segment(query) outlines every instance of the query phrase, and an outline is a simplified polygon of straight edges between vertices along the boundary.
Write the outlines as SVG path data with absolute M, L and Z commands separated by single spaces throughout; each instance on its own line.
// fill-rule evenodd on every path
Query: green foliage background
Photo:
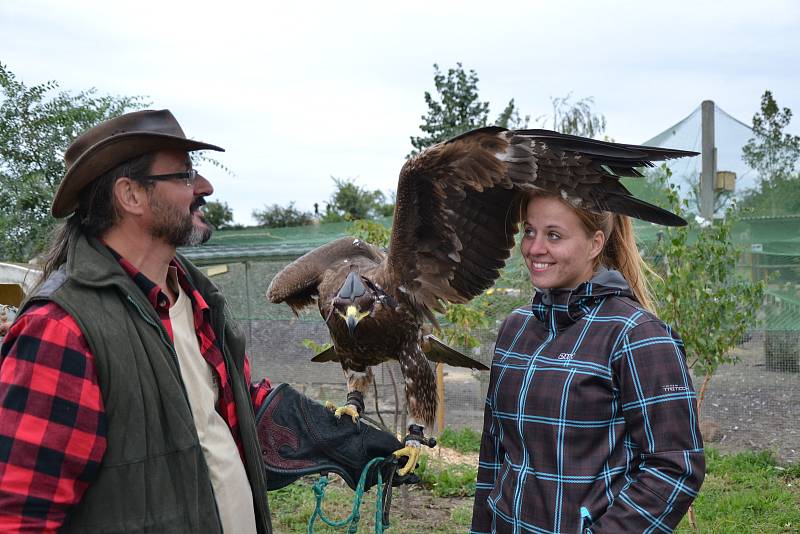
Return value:
M 286 207 L 275 204 L 265 206 L 263 210 L 253 210 L 252 215 L 257 222 L 259 226 L 275 228 L 301 226 L 308 225 L 313 223 L 313 218 L 311 213 L 302 211 L 295 207 L 295 202 L 290 202 Z
M 2 194 L 0 205 L 0 259 L 24 262 L 44 249 L 49 233 L 56 223 L 49 212 L 52 199 L 65 171 L 63 155 L 71 141 L 84 130 L 104 120 L 144 106 L 146 102 L 140 96 L 98 96 L 94 88 L 74 94 L 58 90 L 58 82 L 52 81 L 29 87 L 17 78 L 6 65 L 0 63 L 0 190 Z
M 206 221 L 216 229 L 220 229 L 233 227 L 233 212 L 227 203 L 223 201 L 208 201 L 203 209 Z
M 332 177 L 335 185 L 334 191 L 326 207 L 326 210 L 320 222 L 332 222 L 366 220 L 374 219 L 382 217 L 391 216 L 394 210 L 394 201 L 387 202 L 384 193 L 379 190 L 371 191 L 361 186 L 357 185 L 354 179 L 343 179 Z

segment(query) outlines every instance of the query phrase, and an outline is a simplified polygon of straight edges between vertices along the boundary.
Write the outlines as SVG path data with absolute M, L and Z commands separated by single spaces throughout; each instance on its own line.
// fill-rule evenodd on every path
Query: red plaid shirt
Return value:
M 54 532 L 64 523 L 71 507 L 80 501 L 83 494 L 95 478 L 106 449 L 106 418 L 93 357 L 82 333 L 74 319 L 54 302 L 32 307 L 16 321 L 8 333 L 0 350 L 0 532 Z M 193 288 L 179 265 L 174 261 L 180 285 L 191 299 L 197 336 L 202 355 L 214 370 L 221 391 L 216 409 L 228 425 L 241 453 L 242 447 L 232 390 L 223 358 L 210 323 L 209 307 L 197 290 Z M 129 262 L 115 254 L 120 264 L 145 294 L 159 315 L 168 333 L 172 337 L 168 296 Z M 270 383 L 265 379 L 251 386 L 251 396 L 256 411 L 269 392 Z M 249 361 L 245 358 L 245 380 L 250 381 Z

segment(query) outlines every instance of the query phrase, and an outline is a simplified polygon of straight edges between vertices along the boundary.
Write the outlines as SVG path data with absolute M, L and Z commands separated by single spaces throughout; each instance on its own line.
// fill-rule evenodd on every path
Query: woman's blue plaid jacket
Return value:
M 603 269 L 590 281 L 572 290 L 537 291 L 531 306 L 515 310 L 502 324 L 497 340 L 487 396 L 476 493 L 471 533 L 597 533 L 672 532 L 697 494 L 704 477 L 705 465 L 694 391 L 681 339 L 665 324 L 638 304 L 621 274 Z

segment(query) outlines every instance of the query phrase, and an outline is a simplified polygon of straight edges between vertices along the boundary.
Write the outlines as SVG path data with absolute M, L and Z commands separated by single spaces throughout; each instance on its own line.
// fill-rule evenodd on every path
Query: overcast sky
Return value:
M 522 113 L 537 117 L 550 112 L 550 98 L 572 93 L 574 98 L 594 97 L 596 110 L 607 118 L 607 134 L 621 142 L 642 143 L 686 116 L 704 99 L 711 99 L 733 116 L 750 125 L 764 89 L 771 89 L 779 104 L 800 111 L 800 2 L 775 0 L 714 2 L 696 1 L 435 1 L 355 2 L 343 0 L 318 2 L 160 1 L 74 1 L 1 0 L 0 5 L 0 60 L 28 86 L 55 79 L 68 92 L 96 87 L 100 94 L 144 95 L 153 108 L 171 108 L 189 136 L 226 147 L 218 159 L 235 173 L 233 177 L 208 166 L 204 169 L 216 188 L 214 199 L 228 202 L 238 223 L 252 224 L 251 211 L 267 204 L 293 202 L 310 211 L 315 201 L 322 207 L 333 191 L 331 176 L 356 179 L 358 184 L 387 193 L 395 188 L 398 171 L 426 110 L 424 91 L 433 91 L 433 62 L 446 69 L 459 62 L 478 73 L 481 99 L 490 102 L 493 119 L 513 97 Z M 800 119 L 794 119 L 789 131 L 800 134 Z

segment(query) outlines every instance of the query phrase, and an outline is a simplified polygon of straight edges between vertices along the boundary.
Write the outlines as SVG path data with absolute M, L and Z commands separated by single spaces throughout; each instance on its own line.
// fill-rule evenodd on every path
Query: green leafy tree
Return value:
M 253 210 L 252 215 L 257 222 L 259 226 L 275 228 L 282 227 L 289 227 L 309 225 L 313 223 L 313 218 L 311 213 L 302 211 L 295 207 L 295 202 L 290 202 L 288 206 L 282 206 L 275 204 L 267 206 L 262 210 Z
M 688 365 L 704 378 L 699 391 L 698 406 L 702 403 L 708 383 L 721 364 L 735 363 L 736 357 L 730 352 L 740 341 L 748 327 L 755 322 L 756 314 L 763 300 L 764 284 L 742 278 L 736 274 L 735 269 L 740 252 L 732 240 L 731 229 L 738 216 L 732 207 L 723 219 L 702 225 L 692 222 L 686 227 L 665 229 L 654 248 L 650 259 L 658 276 L 652 276 L 651 280 L 658 316 L 677 330 L 685 343 Z M 680 200 L 675 188 L 670 187 L 667 191 L 672 210 L 679 215 L 686 215 L 687 202 Z M 668 170 L 664 175 L 664 185 L 669 176 Z
M 352 178 L 342 179 L 332 177 L 335 185 L 335 189 L 327 205 L 325 213 L 322 218 L 322 222 L 334 222 L 372 219 L 393 213 L 394 203 L 387 203 L 384 193 L 379 190 L 371 191 L 356 184 Z
M 478 331 L 487 328 L 490 322 L 486 312 L 488 305 L 485 301 L 472 301 L 470 305 L 460 304 L 448 304 L 443 315 L 442 332 L 445 342 L 460 347 L 471 349 L 480 346 L 480 339 L 476 335 Z
M 427 90 L 424 95 L 428 110 L 428 114 L 421 117 L 423 121 L 419 129 L 427 135 L 411 137 L 411 143 L 414 148 L 408 156 L 413 156 L 428 147 L 475 128 L 487 126 L 489 114 L 489 103 L 480 101 L 478 91 L 478 75 L 473 69 L 466 73 L 461 63 L 457 63 L 457 67 L 448 69 L 447 74 L 440 71 L 439 66 L 434 64 L 434 83 L 437 94 L 436 98 Z M 512 98 L 495 123 L 500 126 L 514 128 L 527 126 L 529 117 L 520 117 Z
M 214 227 L 218 229 L 233 227 L 233 212 L 226 202 L 222 201 L 208 201 L 203 209 L 206 221 Z
M 784 179 L 795 175 L 800 157 L 800 136 L 789 134 L 784 131 L 791 121 L 792 111 L 788 108 L 780 108 L 772 95 L 771 91 L 767 90 L 762 96 L 760 111 L 753 116 L 752 128 L 754 135 L 743 148 L 743 160 L 751 167 L 758 172 L 762 182 L 771 182 L 777 179 Z
M 606 125 L 606 120 L 604 116 L 593 111 L 594 101 L 592 97 L 588 97 L 572 102 L 572 96 L 569 92 L 565 97 L 559 97 L 551 98 L 552 114 L 552 129 L 561 133 L 594 138 L 604 133 Z
M 396 192 L 391 190 L 390 195 L 390 200 L 384 203 L 381 203 L 376 209 L 376 215 L 380 217 L 391 217 L 393 216 L 396 204 Z
M 524 117 L 519 115 L 519 111 L 515 104 L 515 99 L 512 98 L 504 109 L 500 114 L 495 122 L 495 125 L 505 128 L 514 129 L 522 129 L 527 128 L 530 120 L 530 115 L 525 115 Z
M 49 212 L 52 199 L 65 171 L 63 155 L 72 140 L 83 131 L 102 121 L 131 110 L 143 107 L 145 103 L 141 97 L 98 96 L 94 88 L 74 94 L 58 90 L 58 82 L 52 81 L 29 87 L 15 77 L 6 65 L 0 63 L 0 167 L 0 190 L 2 198 L 0 205 L 0 258 L 13 261 L 26 261 L 42 251 L 55 222 Z
M 348 228 L 348 233 L 369 243 L 384 248 L 388 248 L 391 234 L 391 229 L 376 221 L 372 220 L 355 220 Z
M 800 159 L 800 136 L 789 134 L 784 131 L 791 121 L 792 111 L 785 107 L 781 109 L 771 94 L 768 90 L 762 95 L 760 111 L 753 116 L 753 136 L 743 148 L 743 160 L 759 173 L 759 185 L 757 189 L 746 194 L 742 200 L 742 206 L 751 210 L 758 215 L 779 215 L 800 213 L 800 173 L 798 173 L 798 163 Z
M 800 213 L 800 175 L 776 178 L 767 183 L 761 183 L 757 190 L 746 193 L 742 199 L 741 206 L 749 211 L 754 215 L 770 216 L 793 215 Z

